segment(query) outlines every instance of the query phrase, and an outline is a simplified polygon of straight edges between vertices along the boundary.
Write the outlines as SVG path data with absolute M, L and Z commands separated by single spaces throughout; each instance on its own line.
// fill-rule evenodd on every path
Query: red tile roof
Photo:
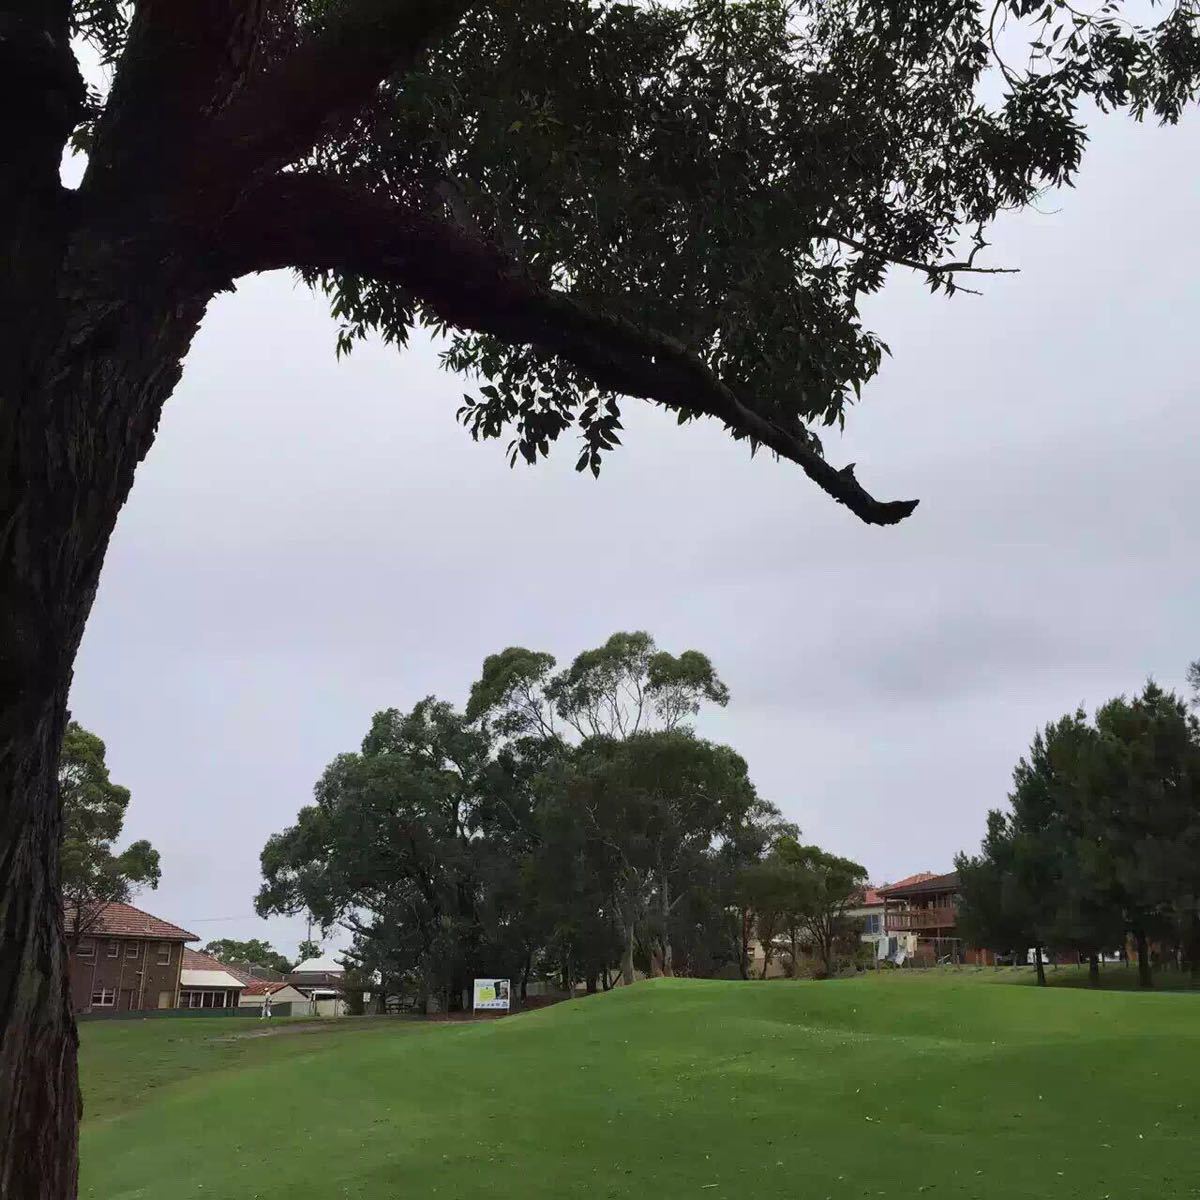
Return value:
M 936 873 L 925 871 L 908 876 L 894 882 L 879 885 L 877 890 L 881 896 L 885 896 L 894 889 L 901 888 L 936 878 Z
M 958 887 L 958 877 L 956 872 L 941 874 L 923 872 L 878 889 L 885 897 L 909 895 L 941 891 L 952 891 Z
M 875 887 L 868 885 L 864 890 L 861 899 L 860 906 L 865 907 L 882 905 L 884 900 Z
M 251 978 L 248 972 L 239 967 L 225 962 L 203 952 L 185 949 L 185 956 L 183 964 L 185 968 L 204 970 L 222 970 L 245 983 Z
M 153 939 L 182 942 L 199 940 L 198 936 L 130 905 L 111 901 L 102 908 L 95 922 L 87 931 L 87 935 L 99 937 L 109 936 Z M 68 925 L 72 917 L 69 910 L 67 915 Z
M 208 954 L 190 949 L 185 947 L 183 953 L 183 960 L 182 965 L 183 969 L 197 970 L 224 971 L 230 974 L 234 974 L 226 965 Z
M 246 985 L 243 992 L 244 995 L 258 995 L 273 994 L 292 985 L 285 981 L 271 981 L 259 979 L 251 979 Z

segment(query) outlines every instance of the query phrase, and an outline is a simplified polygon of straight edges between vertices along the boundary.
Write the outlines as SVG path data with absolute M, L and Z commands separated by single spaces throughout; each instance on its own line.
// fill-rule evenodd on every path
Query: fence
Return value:
M 259 1005 L 206 1009 L 179 1008 L 96 1012 L 77 1014 L 77 1022 L 119 1020 L 142 1020 L 146 1019 L 234 1017 L 257 1018 L 262 1013 Z M 296 1015 L 311 1015 L 306 1012 L 307 1005 L 299 1005 L 300 1012 L 293 1014 L 293 1002 L 285 1002 L 272 1005 L 272 1018 Z

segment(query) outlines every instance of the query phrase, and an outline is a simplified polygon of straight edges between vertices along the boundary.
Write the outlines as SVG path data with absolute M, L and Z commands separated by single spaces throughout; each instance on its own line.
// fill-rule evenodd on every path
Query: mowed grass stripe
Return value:
M 84 1122 L 82 1191 L 106 1199 L 163 1195 L 164 1180 L 183 1197 L 282 1197 L 298 1191 L 372 1200 L 411 1195 L 517 1197 L 563 1195 L 736 1197 L 763 1190 L 809 1197 L 913 1196 L 928 1191 L 967 1197 L 1191 1197 L 1200 1194 L 1195 1147 L 1200 1128 L 1200 998 L 996 986 L 983 974 L 916 978 L 893 975 L 822 984 L 659 981 L 499 1022 L 467 1026 L 402 1026 L 262 1039 L 185 1082 L 156 1089 L 118 1120 Z M 84 1077 L 93 1070 L 94 1026 L 84 1028 Z

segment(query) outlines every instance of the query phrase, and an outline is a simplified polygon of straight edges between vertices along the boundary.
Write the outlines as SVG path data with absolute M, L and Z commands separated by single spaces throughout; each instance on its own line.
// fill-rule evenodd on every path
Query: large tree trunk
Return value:
M 1095 987 L 1099 987 L 1101 982 L 1100 973 L 1100 964 L 1098 952 L 1092 951 L 1088 957 L 1089 979 L 1090 986 Z
M 661 885 L 659 890 L 660 902 L 661 937 L 661 972 L 664 977 L 674 977 L 673 952 L 670 931 L 671 907 L 669 882 L 664 872 L 660 876 Z
M 1136 929 L 1134 933 L 1138 959 L 1138 974 L 1139 986 L 1146 989 L 1151 989 L 1154 985 L 1147 933 L 1142 929 Z
M 1034 952 L 1037 982 L 1038 986 L 1043 987 L 1047 986 L 1043 960 L 1043 948 L 1040 946 L 1034 946 Z
M 1188 916 L 1188 921 L 1186 943 L 1186 956 L 1191 978 L 1191 984 L 1194 988 L 1200 984 L 1200 913 L 1193 909 Z
M 5 1200 L 62 1199 L 76 1192 L 76 1147 L 79 1100 L 76 1071 L 76 1037 L 70 1001 L 67 953 L 57 892 L 60 812 L 57 803 L 57 757 L 65 716 L 65 687 L 62 694 L 46 699 L 40 721 L 24 737 L 4 719 L 4 745 L 0 753 L 0 1139 L 0 1196 Z M 10 704 L 6 696 L 2 717 L 9 718 Z
M 624 937 L 621 964 L 622 983 L 628 986 L 634 984 L 634 947 L 635 925 L 627 916 L 624 920 Z
M 770 968 L 774 960 L 774 956 L 773 939 L 769 938 L 762 943 L 763 947 L 764 955 L 760 979 L 767 980 L 769 976 Z
M 740 916 L 740 943 L 739 966 L 741 976 L 743 980 L 750 980 L 750 957 L 749 948 L 751 937 L 751 928 L 752 918 L 749 908 L 742 908 Z
M 73 1022 L 60 894 L 57 767 L 72 669 L 111 533 L 138 463 L 151 445 L 162 404 L 179 378 L 181 361 L 203 312 L 204 299 L 132 263 L 129 243 L 91 231 L 54 242 L 54 230 L 41 229 L 9 246 L 11 271 L 0 286 L 0 506 L 0 1200 L 68 1200 L 76 1191 L 78 1099 Z M 17 307 L 13 279 L 26 287 Z

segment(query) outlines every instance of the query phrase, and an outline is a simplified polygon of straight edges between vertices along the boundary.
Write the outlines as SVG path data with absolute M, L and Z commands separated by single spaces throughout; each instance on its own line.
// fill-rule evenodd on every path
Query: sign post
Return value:
M 473 1011 L 508 1011 L 510 1007 L 510 981 L 506 979 L 474 979 Z

